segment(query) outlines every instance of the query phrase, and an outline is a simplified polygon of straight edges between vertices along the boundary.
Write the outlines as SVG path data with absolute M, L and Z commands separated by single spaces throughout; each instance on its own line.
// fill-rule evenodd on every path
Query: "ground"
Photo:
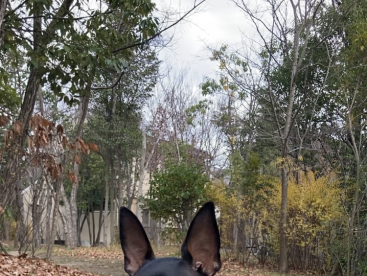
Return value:
M 52 263 L 44 262 L 45 250 L 44 248 L 37 250 L 36 255 L 37 259 L 33 259 L 28 256 L 8 256 L 0 255 L 0 276 L 29 275 L 43 275 L 82 276 L 105 275 L 118 276 L 127 275 L 123 269 L 123 255 L 119 246 L 108 247 L 78 248 L 69 250 L 62 246 L 55 246 L 52 257 Z M 215 275 L 222 276 L 226 275 L 231 276 L 275 276 L 277 274 L 262 268 L 255 265 L 247 266 L 243 266 L 233 262 L 223 261 L 222 269 Z M 167 247 L 155 250 L 157 257 L 173 256 L 177 256 L 180 248 L 172 247 Z M 10 251 L 11 255 L 16 255 L 16 252 Z

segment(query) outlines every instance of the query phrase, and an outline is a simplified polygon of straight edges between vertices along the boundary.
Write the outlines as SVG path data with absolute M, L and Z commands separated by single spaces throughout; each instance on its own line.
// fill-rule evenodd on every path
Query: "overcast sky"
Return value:
M 238 45 L 241 41 L 241 30 L 246 29 L 246 21 L 243 14 L 232 2 L 225 0 L 206 0 L 198 9 L 194 14 L 189 16 L 188 20 L 181 22 L 165 35 L 174 33 L 174 38 L 169 47 L 160 52 L 160 57 L 164 62 L 168 62 L 172 66 L 177 66 L 178 69 L 183 68 L 189 69 L 189 76 L 195 84 L 200 84 L 205 76 L 209 76 L 213 77 L 219 65 L 209 60 L 210 54 L 205 45 L 214 46 L 219 46 L 224 43 L 231 45 Z M 194 0 L 185 0 L 181 1 L 175 0 L 156 0 L 158 9 L 168 9 L 183 13 L 193 8 Z

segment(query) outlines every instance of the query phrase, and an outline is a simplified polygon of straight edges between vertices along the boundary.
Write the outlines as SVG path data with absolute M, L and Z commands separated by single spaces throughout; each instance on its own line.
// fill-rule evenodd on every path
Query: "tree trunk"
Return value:
M 104 245 L 107 245 L 107 220 L 108 212 L 109 194 L 109 182 L 108 167 L 109 167 L 106 163 L 105 168 L 105 205 L 104 207 L 103 232 L 104 233 L 103 240 Z
M 72 222 L 72 218 L 70 205 L 69 201 L 66 196 L 63 184 L 62 182 L 61 185 L 60 194 L 64 204 L 64 209 L 65 213 L 60 213 L 60 215 L 63 220 L 65 219 L 64 225 L 65 239 L 65 244 L 68 248 L 73 246 L 72 245 L 71 228 L 73 224 Z
M 132 169 L 132 165 L 125 161 L 126 177 L 126 181 L 127 185 L 126 189 L 127 205 L 128 208 L 131 209 L 132 201 L 132 195 L 133 193 L 131 192 L 132 188 L 132 181 L 133 183 L 132 176 L 133 171 Z
M 38 210 L 38 204 L 40 191 L 37 184 L 36 185 L 37 181 L 35 181 L 31 184 L 33 187 L 32 210 L 32 257 L 34 257 L 35 249 L 38 245 L 38 230 L 39 220 L 38 213 L 37 208 Z
M 110 201 L 110 241 L 110 245 L 111 245 L 115 242 L 114 239 L 114 231 L 115 215 L 114 217 L 115 211 L 115 176 L 114 163 L 112 157 L 111 158 L 111 182 Z
M 135 197 L 136 187 L 137 181 L 136 176 L 136 172 L 138 168 L 138 164 L 139 163 L 135 162 L 135 166 L 131 173 L 133 174 L 132 178 L 133 184 L 131 191 L 131 194 L 129 198 L 128 208 L 130 209 L 132 208 L 132 204 Z
M 71 222 L 70 235 L 71 241 L 70 248 L 74 248 L 78 246 L 78 228 L 77 219 L 78 215 L 77 204 L 77 195 L 79 184 L 80 179 L 79 170 L 79 164 L 75 162 L 73 167 L 74 169 L 75 183 L 73 183 L 72 189 L 70 197 L 70 206 Z M 76 138 L 81 138 L 82 134 L 83 126 L 86 116 L 88 108 L 90 95 L 91 85 L 92 80 L 92 76 L 86 87 L 86 96 L 83 97 L 79 106 L 78 114 L 78 118 L 79 118 L 77 131 Z
M 142 221 L 142 217 L 141 202 L 140 198 L 141 198 L 143 194 L 142 189 L 143 189 L 143 185 L 145 173 L 145 169 L 146 149 L 146 136 L 145 131 L 142 127 L 142 141 L 141 158 L 140 163 L 139 182 L 138 188 L 137 205 L 137 210 L 136 215 L 139 220 Z
M 86 219 L 87 219 L 87 223 L 89 238 L 89 242 L 91 246 L 93 243 L 92 233 L 91 230 L 90 215 L 91 213 L 88 211 Z M 94 215 L 93 212 L 92 215 Z
M 46 256 L 46 260 L 49 261 L 51 257 L 54 243 L 56 237 L 58 221 L 59 207 L 59 205 L 61 197 L 61 189 L 63 188 L 63 184 L 64 174 L 61 174 L 59 178 L 56 181 L 56 192 L 53 192 L 52 187 L 53 186 L 49 185 L 49 195 L 50 199 L 49 199 L 51 206 L 52 204 L 52 199 L 54 199 L 54 206 L 52 210 L 52 221 L 51 219 L 52 224 L 51 229 L 48 240 L 47 247 Z M 64 166 L 66 162 L 66 156 L 63 156 L 61 162 L 62 165 Z
M 121 151 L 120 149 L 118 156 L 118 177 L 119 195 L 119 207 L 122 207 L 124 204 L 124 192 L 123 177 L 122 162 Z
M 102 226 L 103 209 L 103 195 L 102 198 L 100 205 L 99 219 L 98 224 L 98 231 L 97 236 L 95 241 L 95 245 L 99 245 L 100 241 L 100 237 Z
M 25 219 L 24 212 L 24 205 L 22 191 L 23 190 L 22 183 L 21 181 L 17 181 L 16 186 L 16 200 L 18 213 L 17 226 L 17 232 L 19 244 L 19 246 L 18 250 L 19 254 L 22 254 L 24 249 L 25 249 L 27 240 L 27 230 L 24 223 Z
M 92 247 L 95 243 L 96 239 L 95 222 L 95 211 L 93 207 L 92 200 L 91 201 L 92 196 L 90 196 L 90 209 L 92 213 L 92 236 L 91 245 Z
M 70 227 L 68 227 L 70 231 L 70 242 L 69 246 L 70 248 L 74 248 L 78 246 L 78 238 L 77 234 L 78 232 L 77 227 L 78 229 L 77 220 L 78 213 L 77 210 L 77 196 L 78 184 L 79 180 L 77 180 L 75 181 L 78 183 L 73 183 L 70 198 L 70 210 L 70 218 L 67 219 L 69 225 L 70 222 Z M 79 166 L 78 164 L 74 164 L 74 173 L 78 179 L 79 179 Z
M 111 187 L 110 198 L 110 234 L 110 241 L 109 245 L 113 245 L 115 242 L 115 237 L 114 232 L 115 226 L 114 228 L 115 218 L 115 209 L 114 190 L 114 186 Z
M 3 23 L 5 12 L 6 12 L 7 0 L 2 0 L 0 3 L 0 47 L 2 46 L 3 42 Z
M 9 154 L 10 158 L 5 168 L 3 178 L 6 182 L 4 187 L 14 187 L 13 184 L 19 180 L 21 174 L 19 171 L 20 166 L 19 165 L 20 159 L 23 155 L 23 147 L 27 134 L 29 122 L 33 112 L 37 94 L 40 83 L 40 78 L 37 69 L 31 69 L 23 101 L 21 107 L 18 119 L 22 127 L 22 132 L 14 137 L 12 146 L 13 152 Z M 41 16 L 43 7 L 35 1 L 33 3 L 34 14 L 33 25 L 33 42 L 34 52 L 36 52 L 40 46 L 40 38 L 42 30 L 42 18 Z M 6 196 L 8 192 L 5 192 L 5 202 L 2 203 L 5 209 L 11 201 L 12 197 Z M 1 2 L 6 4 L 6 0 Z M 2 4 L 0 4 L 0 9 L 2 8 Z
M 82 229 L 83 231 L 84 224 L 87 219 L 89 215 L 88 210 L 85 210 L 84 212 L 84 216 L 80 224 L 80 220 L 81 214 L 79 214 L 78 219 L 78 245 L 81 246 L 82 244 L 81 235 Z
M 280 229 L 280 257 L 279 266 L 280 272 L 284 274 L 287 273 L 288 268 L 287 257 L 287 237 L 286 233 L 287 227 L 287 206 L 288 176 L 286 166 L 284 163 L 281 172 L 281 180 L 282 184 L 281 199 L 281 213 L 279 229 Z
M 46 239 L 45 244 L 49 245 L 51 241 L 52 228 L 51 225 L 51 219 L 52 205 L 53 193 L 49 185 L 46 185 L 47 193 L 47 199 L 46 214 L 45 218 L 46 222 Z M 45 178 L 49 177 L 46 174 Z M 47 182 L 47 179 L 46 180 Z
M 353 206 L 349 219 L 348 224 L 347 248 L 346 257 L 347 264 L 346 275 L 350 276 L 354 274 L 353 263 L 353 258 L 354 252 L 358 247 L 353 245 L 353 240 L 355 236 L 354 232 L 357 227 L 359 227 L 358 223 L 359 219 L 358 214 L 360 208 L 361 200 L 360 201 L 361 185 L 362 180 L 361 177 L 361 173 L 362 167 L 360 155 L 360 150 L 357 144 L 355 137 L 356 133 L 353 130 L 353 118 L 352 111 L 354 104 L 355 94 L 353 100 L 349 109 L 347 121 L 348 129 L 350 134 L 351 140 L 351 144 L 353 151 L 355 159 L 356 165 L 356 185 L 354 193 Z
M 10 220 L 5 218 L 4 221 L 4 239 L 8 241 L 9 239 L 10 241 L 10 227 L 11 225 Z
M 39 180 L 34 182 L 33 185 L 35 188 L 32 190 L 34 191 L 33 195 L 32 216 L 33 229 L 32 234 L 33 232 L 32 243 L 32 257 L 34 257 L 35 251 L 36 248 L 40 246 L 41 242 L 41 234 L 43 206 L 44 198 L 45 195 L 43 189 L 43 177 Z M 41 182 L 40 184 L 38 183 Z

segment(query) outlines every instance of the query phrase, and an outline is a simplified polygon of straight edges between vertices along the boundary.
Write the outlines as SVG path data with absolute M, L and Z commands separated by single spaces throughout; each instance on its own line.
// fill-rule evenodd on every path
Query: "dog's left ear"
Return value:
M 182 246 L 181 249 L 182 258 L 190 263 L 193 268 L 194 269 L 206 275 L 211 276 L 215 274 L 221 267 L 220 254 L 220 239 L 219 232 L 215 216 L 215 208 L 213 202 L 208 202 L 198 211 L 189 228 L 185 241 Z
M 139 220 L 128 208 L 122 207 L 120 211 L 119 217 L 120 237 L 121 246 L 124 254 L 124 268 L 126 272 L 130 275 L 134 275 L 137 271 L 145 262 L 149 260 L 153 260 L 155 256 L 151 246 L 148 238 Z

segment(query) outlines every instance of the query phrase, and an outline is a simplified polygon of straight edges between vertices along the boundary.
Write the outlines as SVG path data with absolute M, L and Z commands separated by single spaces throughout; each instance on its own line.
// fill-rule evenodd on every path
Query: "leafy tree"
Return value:
M 153 218 L 158 220 L 162 219 L 166 222 L 170 223 L 172 227 L 177 227 L 181 233 L 187 230 L 196 210 L 206 201 L 205 187 L 208 182 L 208 178 L 202 173 L 202 169 L 197 165 L 193 164 L 182 163 L 178 165 L 173 164 L 166 167 L 164 170 L 155 172 L 150 183 L 150 188 L 146 196 L 143 201 L 143 207 L 149 209 Z
M 18 159 L 23 155 L 23 146 L 28 133 L 28 127 L 40 86 L 49 87 L 53 94 L 68 104 L 74 104 L 81 97 L 87 100 L 83 102 L 84 110 L 87 110 L 88 98 L 94 82 L 100 78 L 100 72 L 105 68 L 112 67 L 117 71 L 122 72 L 127 66 L 127 60 L 132 52 L 130 48 L 134 45 L 138 45 L 158 31 L 158 21 L 153 15 L 154 4 L 150 1 L 109 1 L 102 7 L 83 6 L 79 1 L 65 0 L 61 2 L 55 1 L 23 1 L 13 8 L 12 3 L 8 3 L 2 26 L 2 34 L 1 55 L 25 56 L 27 63 L 27 78 L 22 105 L 17 118 L 21 127 L 21 132 L 13 137 L 6 164 L 1 170 L 3 176 L 0 185 L 12 186 L 20 175 L 15 164 L 21 164 L 22 160 Z M 10 79 L 10 73 L 4 70 L 0 70 L 0 80 Z M 0 81 L 0 90 L 8 89 L 9 82 Z M 82 130 L 80 126 L 76 135 L 80 138 Z M 32 27 L 28 28 L 29 20 L 33 21 Z M 1 202 L 6 207 L 10 202 Z M 13 58 L 13 62 L 21 61 Z M 82 119 L 78 125 L 82 126 Z
M 253 53 L 246 56 L 235 50 L 229 53 L 227 46 L 213 51 L 213 60 L 218 61 L 224 76 L 230 79 L 227 83 L 232 84 L 238 89 L 229 89 L 236 92 L 234 97 L 245 103 L 243 109 L 248 109 L 248 116 L 237 117 L 244 125 L 238 124 L 243 132 L 243 137 L 248 139 L 246 143 L 238 145 L 239 151 L 246 161 L 249 152 L 255 149 L 259 150 L 259 156 L 265 156 L 260 152 L 267 153 L 268 164 L 278 157 L 286 164 L 289 159 L 302 160 L 302 151 L 314 140 L 310 139 L 314 126 L 311 122 L 316 114 L 323 111 L 319 99 L 329 75 L 331 64 L 330 55 L 324 55 L 331 50 L 332 44 L 327 40 L 328 36 L 319 33 L 319 23 L 322 22 L 324 13 L 328 8 L 320 5 L 318 1 L 309 1 L 305 6 L 299 1 L 284 2 L 280 1 L 264 1 L 266 9 L 258 10 L 245 1 L 232 0 L 250 19 L 261 40 L 259 47 L 251 47 Z M 288 173 L 287 166 L 281 164 L 278 171 L 272 171 L 282 175 L 282 189 L 283 195 L 281 203 L 282 209 L 279 220 L 280 242 L 281 247 L 279 262 L 279 268 L 282 273 L 287 273 L 287 245 L 286 241 Z M 267 151 L 261 149 L 262 145 L 268 145 Z M 227 90 L 230 86 L 219 85 Z M 237 128 L 233 133 L 242 133 Z M 233 123 L 228 125 L 236 127 Z M 292 11 L 286 15 L 286 11 Z M 269 18 L 269 22 L 263 18 Z M 250 126 L 247 130 L 246 125 Z

